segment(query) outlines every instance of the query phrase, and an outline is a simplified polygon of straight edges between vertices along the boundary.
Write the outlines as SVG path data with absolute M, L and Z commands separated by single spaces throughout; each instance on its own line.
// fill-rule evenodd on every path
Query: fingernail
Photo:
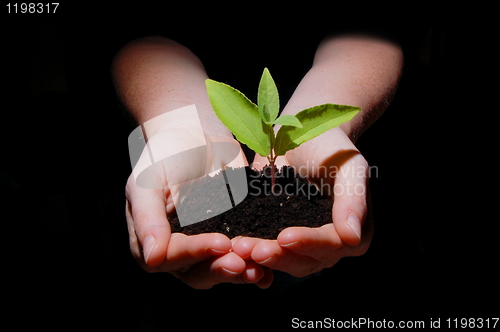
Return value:
M 282 244 L 279 246 L 284 247 L 288 247 L 296 244 L 300 241 L 294 241 L 296 242 L 292 242 L 287 244 Z
M 235 275 L 239 274 L 240 273 L 229 270 L 225 268 L 221 268 L 222 270 L 230 274 Z
M 264 264 L 270 261 L 273 257 L 273 256 L 270 257 L 262 261 L 256 263 L 260 264 Z
M 229 252 L 227 251 L 218 250 L 211 248 L 210 248 L 209 251 L 216 254 L 224 254 Z
M 155 247 L 156 246 L 156 242 L 155 238 L 151 235 L 150 235 L 146 237 L 143 244 L 143 254 L 145 261 L 146 265 L 148 263 L 149 257 L 151 253 Z
M 347 223 L 350 227 L 355 233 L 357 235 L 358 239 L 361 239 L 361 224 L 360 220 L 356 215 L 352 214 L 350 214 L 347 220 Z
M 255 283 L 259 281 L 262 277 L 261 275 L 259 279 L 259 274 L 255 268 L 251 268 L 246 270 L 245 271 L 242 275 L 242 280 L 248 283 Z

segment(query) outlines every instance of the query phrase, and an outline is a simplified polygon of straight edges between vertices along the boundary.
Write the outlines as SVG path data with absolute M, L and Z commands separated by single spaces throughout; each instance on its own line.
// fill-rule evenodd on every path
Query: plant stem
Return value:
M 271 190 L 274 195 L 275 190 L 274 192 L 275 182 L 275 170 L 274 161 L 272 161 L 270 165 L 271 167 Z
M 271 170 L 271 190 L 274 195 L 275 179 L 275 160 L 273 151 L 271 151 L 270 159 L 269 157 L 268 159 L 270 164 Z

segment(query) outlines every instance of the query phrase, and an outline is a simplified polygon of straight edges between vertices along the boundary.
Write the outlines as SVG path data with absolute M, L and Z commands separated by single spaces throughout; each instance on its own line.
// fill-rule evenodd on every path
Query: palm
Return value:
M 331 192 L 334 203 L 332 210 L 332 223 L 318 228 L 296 227 L 287 228 L 280 233 L 277 240 L 266 240 L 251 238 L 240 239 L 233 247 L 233 251 L 244 257 L 249 257 L 264 266 L 287 272 L 295 276 L 303 276 L 334 265 L 337 261 L 343 257 L 363 254 L 369 246 L 373 234 L 371 214 L 367 212 L 367 205 L 366 174 L 360 171 L 367 170 L 367 165 L 365 160 L 340 128 L 335 128 L 324 135 L 306 143 L 294 150 L 276 159 L 276 166 L 290 165 L 298 169 L 301 174 L 314 181 L 321 180 L 325 183 L 342 188 L 352 185 L 363 189 L 359 194 L 346 192 Z M 353 214 L 357 215 L 364 222 L 362 230 L 356 230 L 345 221 Z M 266 158 L 260 156 L 256 156 L 253 163 L 253 168 L 263 168 L 268 162 Z
M 138 163 L 141 172 L 136 171 L 130 176 L 127 186 L 127 206 L 126 213 L 132 253 L 143 268 L 151 272 L 170 272 L 194 288 L 209 288 L 220 282 L 244 283 L 253 282 L 262 287 L 268 287 L 272 280 L 270 272 L 252 262 L 246 262 L 232 251 L 232 241 L 224 235 L 214 233 L 191 236 L 171 232 L 167 215 L 175 209 L 183 184 L 204 176 L 225 166 L 240 167 L 246 165 L 246 160 L 237 141 L 231 138 L 206 135 L 197 149 L 190 144 L 186 144 L 191 133 L 170 131 L 158 134 L 148 142 L 150 149 L 144 151 Z M 160 161 L 153 164 L 149 161 L 151 156 Z M 171 153 L 170 146 L 177 153 Z

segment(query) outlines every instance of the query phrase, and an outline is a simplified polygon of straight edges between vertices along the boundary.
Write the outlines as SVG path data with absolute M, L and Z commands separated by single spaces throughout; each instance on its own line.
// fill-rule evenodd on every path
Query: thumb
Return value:
M 171 233 L 170 224 L 166 216 L 166 202 L 162 195 L 163 191 L 158 189 L 147 189 L 137 186 L 132 175 L 127 184 L 127 206 L 126 213 L 129 232 L 131 250 L 134 256 L 144 268 L 144 263 L 150 267 L 156 267 L 164 262 Z
M 334 181 L 333 193 L 334 203 L 332 209 L 332 217 L 334 225 L 343 242 L 350 246 L 357 246 L 360 244 L 362 235 L 362 226 L 367 214 L 367 179 L 368 165 L 362 156 L 359 154 L 353 157 L 339 168 Z

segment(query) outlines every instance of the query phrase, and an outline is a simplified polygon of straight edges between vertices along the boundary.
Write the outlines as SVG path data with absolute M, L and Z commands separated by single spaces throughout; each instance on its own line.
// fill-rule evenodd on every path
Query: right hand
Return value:
M 232 241 L 221 233 L 209 233 L 189 236 L 179 233 L 171 233 L 171 228 L 167 216 L 174 211 L 175 186 L 169 185 L 204 176 L 213 168 L 215 162 L 224 160 L 225 150 L 211 152 L 217 158 L 206 158 L 201 154 L 190 153 L 182 160 L 182 164 L 177 163 L 165 167 L 163 160 L 155 164 L 155 170 L 148 174 L 147 183 L 154 183 L 155 188 L 145 188 L 138 183 L 134 174 L 130 175 L 126 187 L 126 216 L 132 254 L 142 268 L 148 272 L 169 272 L 191 287 L 199 289 L 207 289 L 219 283 L 227 282 L 236 283 L 253 283 L 262 288 L 270 287 L 273 277 L 272 271 L 250 260 L 246 261 L 232 251 Z M 186 151 L 193 136 L 188 130 L 181 129 L 162 132 L 150 139 L 148 144 L 169 149 L 173 147 L 178 151 Z M 224 137 L 212 137 L 205 135 L 206 142 L 222 142 L 236 144 L 241 154 L 227 166 L 242 167 L 247 163 L 239 143 L 232 138 Z M 143 151 L 140 161 L 148 157 L 147 151 Z M 167 175 L 165 169 L 170 169 Z
M 316 181 L 328 184 L 324 189 L 328 191 L 333 202 L 332 211 L 332 222 L 317 228 L 301 227 L 289 227 L 280 232 L 276 240 L 268 240 L 246 237 L 239 240 L 233 247 L 234 252 L 243 257 L 249 257 L 263 266 L 282 271 L 297 277 L 303 277 L 333 266 L 343 257 L 363 255 L 368 249 L 373 236 L 373 222 L 369 203 L 368 180 L 368 164 L 353 143 L 341 128 L 335 128 L 322 135 L 300 146 L 296 149 L 277 159 L 276 167 L 280 168 L 284 165 L 290 165 L 312 181 Z M 252 166 L 261 170 L 268 162 L 266 158 L 256 155 Z M 353 214 L 356 218 L 357 224 L 350 224 L 349 219 Z

